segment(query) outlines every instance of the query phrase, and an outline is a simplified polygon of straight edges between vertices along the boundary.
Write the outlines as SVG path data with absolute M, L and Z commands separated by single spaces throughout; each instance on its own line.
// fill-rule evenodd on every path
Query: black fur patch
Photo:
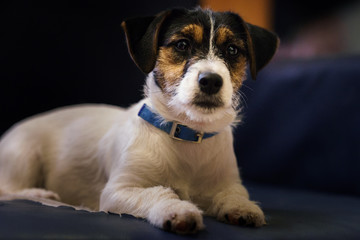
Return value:
M 169 46 L 174 45 L 174 42 L 169 42 L 173 35 L 181 35 L 181 31 L 187 26 L 191 24 L 195 24 L 201 26 L 204 34 L 202 39 L 202 43 L 198 43 L 194 40 L 192 36 L 187 35 L 183 35 L 183 38 L 189 40 L 191 46 L 191 50 L 190 54 L 181 56 L 188 59 L 194 56 L 196 56 L 198 59 L 205 58 L 209 50 L 210 29 L 210 25 L 209 18 L 206 12 L 202 10 L 194 10 L 176 9 L 173 13 L 167 20 L 164 24 L 159 36 L 159 46 Z
M 126 33 L 129 50 L 134 61 L 143 72 L 148 73 L 154 69 L 158 52 L 160 47 L 175 47 L 176 42 L 171 40 L 174 35 L 179 35 L 188 41 L 191 46 L 190 50 L 186 52 L 180 52 L 174 51 L 173 62 L 185 62 L 184 74 L 194 58 L 198 60 L 205 58 L 208 54 L 209 50 L 210 30 L 211 28 L 210 15 L 213 19 L 215 33 L 219 27 L 225 27 L 231 30 L 234 35 L 233 39 L 230 38 L 220 46 L 215 46 L 215 54 L 222 59 L 230 67 L 236 68 L 244 57 L 248 58 L 253 78 L 255 78 L 258 71 L 268 63 L 274 54 L 277 48 L 279 40 L 275 34 L 257 26 L 245 23 L 241 17 L 236 14 L 229 12 L 214 12 L 198 8 L 194 10 L 175 9 L 164 12 L 156 16 L 133 19 L 124 21 L 122 25 Z M 200 43 L 194 40 L 192 36 L 188 34 L 181 35 L 181 30 L 192 23 L 200 26 L 203 30 L 202 42 Z M 237 57 L 229 57 L 226 52 L 227 47 L 231 44 L 237 45 L 240 51 Z M 244 42 L 244 46 L 240 46 L 237 43 L 240 38 Z
M 239 55 L 236 57 L 229 57 L 226 53 L 226 49 L 228 45 L 233 44 L 240 39 L 245 43 L 247 42 L 247 36 L 244 27 L 244 21 L 238 16 L 229 12 L 211 12 L 207 10 L 198 9 L 192 10 L 178 9 L 173 11 L 172 15 L 165 21 L 159 35 L 159 46 L 174 46 L 175 42 L 170 41 L 174 35 L 179 35 L 184 28 L 189 25 L 194 24 L 201 26 L 203 29 L 202 43 L 198 43 L 190 36 L 184 35 L 183 38 L 189 40 L 191 47 L 191 51 L 186 53 L 177 53 L 172 57 L 175 59 L 179 59 L 179 61 L 187 61 L 184 70 L 184 75 L 190 66 L 198 60 L 204 59 L 208 56 L 210 44 L 210 34 L 211 26 L 210 17 L 213 17 L 214 27 L 214 31 L 221 27 L 228 27 L 234 34 L 234 39 L 229 39 L 220 46 L 215 45 L 215 38 L 213 41 L 215 55 L 224 60 L 224 62 L 230 67 L 236 67 L 239 61 L 243 60 L 241 56 L 248 57 L 248 52 L 245 45 L 244 47 L 239 46 Z

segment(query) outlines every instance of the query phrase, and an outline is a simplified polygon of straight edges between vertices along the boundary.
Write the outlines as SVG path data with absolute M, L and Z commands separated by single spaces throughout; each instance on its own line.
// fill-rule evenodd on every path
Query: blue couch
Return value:
M 120 216 L 115 214 L 95 213 L 75 210 L 69 207 L 50 207 L 26 200 L 4 201 L 0 202 L 0 239 L 183 239 L 187 238 L 196 239 L 360 239 L 360 56 L 349 57 L 273 63 L 261 72 L 256 81 L 247 80 L 242 90 L 246 103 L 243 110 L 244 115 L 243 122 L 235 131 L 235 148 L 244 181 L 253 199 L 260 202 L 267 218 L 268 225 L 259 229 L 233 226 L 218 222 L 214 218 L 205 217 L 204 221 L 206 229 L 193 236 L 180 236 L 157 229 L 149 225 L 146 221 L 127 215 Z

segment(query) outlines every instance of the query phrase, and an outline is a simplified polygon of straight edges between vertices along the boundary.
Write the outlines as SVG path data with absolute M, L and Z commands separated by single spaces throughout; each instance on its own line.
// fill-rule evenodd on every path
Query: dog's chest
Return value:
M 171 165 L 170 172 L 169 172 L 167 185 L 173 188 L 182 199 L 187 200 L 194 200 L 194 198 L 199 198 L 204 199 L 208 193 L 217 187 L 218 183 L 218 175 L 222 175 L 222 169 L 218 167 L 222 161 L 222 157 L 219 157 L 220 153 L 220 149 L 216 147 L 216 139 L 210 139 L 201 144 L 185 143 L 178 144 L 173 150 L 173 159 L 169 159 L 169 165 Z

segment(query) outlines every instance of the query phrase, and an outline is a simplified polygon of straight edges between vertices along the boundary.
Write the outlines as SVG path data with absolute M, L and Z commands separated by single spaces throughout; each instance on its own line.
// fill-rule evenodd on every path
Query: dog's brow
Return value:
M 223 44 L 228 38 L 230 38 L 234 37 L 234 34 L 231 30 L 226 27 L 219 27 L 216 32 L 216 44 L 219 45 Z
M 226 27 L 222 26 L 218 28 L 216 32 L 216 43 L 218 46 L 223 44 L 229 41 L 231 41 L 243 48 L 244 46 L 244 42 L 240 39 L 236 38 L 235 34 L 228 28 Z
M 185 35 L 189 35 L 193 37 L 196 42 L 200 43 L 202 42 L 203 34 L 203 27 L 202 27 L 199 25 L 195 24 L 191 24 L 186 26 L 181 30 L 181 33 Z

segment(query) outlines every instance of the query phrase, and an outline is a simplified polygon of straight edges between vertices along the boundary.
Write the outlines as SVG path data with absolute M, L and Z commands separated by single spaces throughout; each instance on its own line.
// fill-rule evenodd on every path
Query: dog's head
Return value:
M 122 26 L 125 31 L 130 54 L 135 63 L 144 73 L 148 74 L 147 93 L 159 112 L 166 118 L 179 121 L 200 130 L 213 131 L 235 120 L 239 103 L 238 91 L 245 77 L 246 67 L 249 63 L 251 75 L 255 79 L 258 71 L 268 63 L 276 51 L 279 41 L 276 35 L 264 29 L 245 22 L 236 14 L 229 12 L 215 12 L 198 8 L 194 10 L 176 9 L 166 11 L 155 16 L 130 19 L 123 22 Z

